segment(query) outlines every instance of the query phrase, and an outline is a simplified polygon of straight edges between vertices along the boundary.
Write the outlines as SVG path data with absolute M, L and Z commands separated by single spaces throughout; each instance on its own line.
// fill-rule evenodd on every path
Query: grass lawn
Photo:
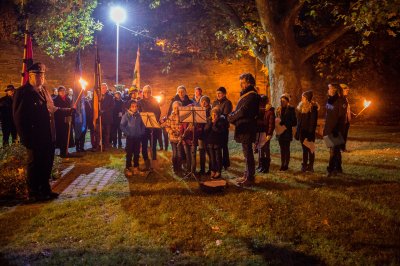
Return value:
M 239 188 L 230 184 L 223 194 L 207 194 L 201 191 L 195 181 L 186 182 L 172 175 L 170 152 L 160 152 L 159 174 L 153 174 L 147 178 L 143 176 L 134 177 L 128 180 L 123 176 L 124 152 L 115 150 L 109 153 L 88 153 L 85 157 L 64 161 L 65 165 L 76 164 L 71 176 L 93 171 L 95 167 L 103 166 L 120 170 L 121 174 L 110 184 L 102 190 L 89 196 L 30 205 L 2 206 L 0 212 L 0 264 L 35 265 L 121 265 L 168 265 L 181 264 L 298 265 L 326 264 L 331 265 L 400 265 L 400 128 L 371 126 L 359 127 L 353 126 L 350 131 L 349 153 L 343 154 L 344 174 L 328 179 L 325 172 L 329 155 L 321 140 L 317 142 L 315 173 L 302 174 L 299 170 L 301 165 L 301 148 L 298 142 L 292 142 L 292 158 L 289 172 L 278 172 L 280 158 L 276 139 L 272 143 L 273 160 L 270 174 L 257 174 L 255 187 Z M 243 158 L 239 145 L 230 141 L 232 167 L 223 175 L 229 180 L 241 175 L 244 167 Z

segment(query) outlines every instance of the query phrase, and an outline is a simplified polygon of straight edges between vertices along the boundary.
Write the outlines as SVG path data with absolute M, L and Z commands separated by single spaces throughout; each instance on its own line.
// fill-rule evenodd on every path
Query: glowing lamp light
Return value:
M 87 80 L 86 82 L 82 77 L 79 79 L 79 82 L 82 88 L 82 90 L 85 90 L 86 87 L 88 83 L 87 84 Z
M 154 96 L 154 97 L 158 103 L 160 103 L 162 99 L 162 96 Z
M 125 9 L 119 6 L 115 6 L 111 8 L 110 15 L 111 19 L 117 24 L 121 24 L 122 23 L 126 20 L 127 16 Z

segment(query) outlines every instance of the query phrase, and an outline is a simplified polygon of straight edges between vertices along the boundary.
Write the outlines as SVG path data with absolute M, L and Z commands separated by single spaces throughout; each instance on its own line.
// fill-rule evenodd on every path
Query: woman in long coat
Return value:
M 69 127 L 70 119 L 72 123 L 72 116 L 64 112 L 55 112 L 54 117 L 55 117 L 56 137 L 56 148 L 60 149 L 60 157 L 66 157 L 67 153 L 68 128 L 70 129 L 69 140 L 69 147 L 73 147 L 74 145 L 72 129 L 72 126 Z M 53 103 L 54 101 L 54 106 L 61 108 L 71 108 L 72 106 L 71 100 L 67 96 L 65 87 L 61 86 L 58 89 L 58 96 L 54 98 Z
M 305 140 L 309 143 L 315 142 L 315 133 L 317 125 L 319 105 L 313 101 L 313 93 L 310 89 L 302 94 L 302 99 L 297 108 L 298 113 L 297 118 L 297 128 L 295 138 L 301 142 L 303 153 L 303 159 L 301 171 L 304 172 L 308 171 L 312 172 L 314 171 L 313 167 L 315 158 L 315 151 L 311 149 L 305 145 Z

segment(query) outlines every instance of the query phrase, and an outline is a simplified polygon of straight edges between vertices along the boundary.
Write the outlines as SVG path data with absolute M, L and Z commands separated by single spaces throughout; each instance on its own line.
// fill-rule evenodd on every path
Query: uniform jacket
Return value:
M 41 96 L 34 88 L 33 86 L 27 83 L 16 90 L 13 103 L 13 112 L 15 125 L 22 144 L 29 149 L 44 148 L 55 142 L 56 135 L 55 131 L 54 114 L 56 112 L 69 112 L 71 109 L 62 109 L 55 107 L 49 93 L 44 89 L 43 89 L 45 97 Z
M 101 112 L 102 125 L 112 125 L 113 121 L 113 113 L 114 103 L 114 99 L 112 95 L 108 90 L 101 98 Z
M 278 140 L 288 141 L 292 141 L 293 139 L 293 132 L 292 127 L 298 126 L 297 125 L 297 121 L 295 109 L 293 106 L 288 105 L 286 108 L 278 107 L 277 110 L 276 116 L 281 119 L 280 125 L 285 125 L 287 129 L 281 134 L 282 135 L 277 136 Z
M 297 108 L 297 127 L 295 139 L 300 140 L 302 143 L 307 137 L 308 141 L 315 141 L 315 133 L 317 125 L 319 105 L 317 103 L 313 102 L 311 104 L 310 108 L 305 108 L 302 102 L 300 102 Z
M 339 133 L 343 136 L 345 132 L 345 128 L 347 109 L 348 105 L 347 101 L 345 101 L 344 97 L 340 97 L 337 93 L 333 96 L 329 96 L 327 101 L 326 108 L 326 116 L 324 129 L 323 134 L 325 136 L 332 134 L 335 136 L 339 134 Z
M 122 117 L 120 125 L 121 130 L 129 137 L 139 138 L 142 137 L 145 133 L 145 125 L 144 125 L 140 115 L 139 112 L 133 113 L 129 110 L 122 116 Z
M 259 106 L 259 102 L 260 98 L 253 86 L 250 86 L 242 90 L 240 94 L 241 96 L 236 107 L 234 111 L 228 115 L 228 121 L 235 126 L 234 138 L 236 142 L 241 143 L 254 143 L 256 134 L 256 121 L 258 113 Z

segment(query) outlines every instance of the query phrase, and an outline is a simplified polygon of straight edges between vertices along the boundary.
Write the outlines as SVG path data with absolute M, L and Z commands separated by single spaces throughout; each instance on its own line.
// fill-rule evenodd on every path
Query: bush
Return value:
M 22 199 L 27 197 L 26 171 L 27 163 L 27 152 L 25 147 L 20 144 L 13 144 L 13 145 L 0 149 L 0 199 Z M 60 175 L 60 168 L 61 160 L 59 157 L 55 157 L 52 172 L 52 179 L 57 179 Z
M 26 197 L 27 193 L 26 177 L 27 155 L 26 148 L 19 144 L 15 144 L 1 149 L 0 150 L 0 198 L 22 198 Z

